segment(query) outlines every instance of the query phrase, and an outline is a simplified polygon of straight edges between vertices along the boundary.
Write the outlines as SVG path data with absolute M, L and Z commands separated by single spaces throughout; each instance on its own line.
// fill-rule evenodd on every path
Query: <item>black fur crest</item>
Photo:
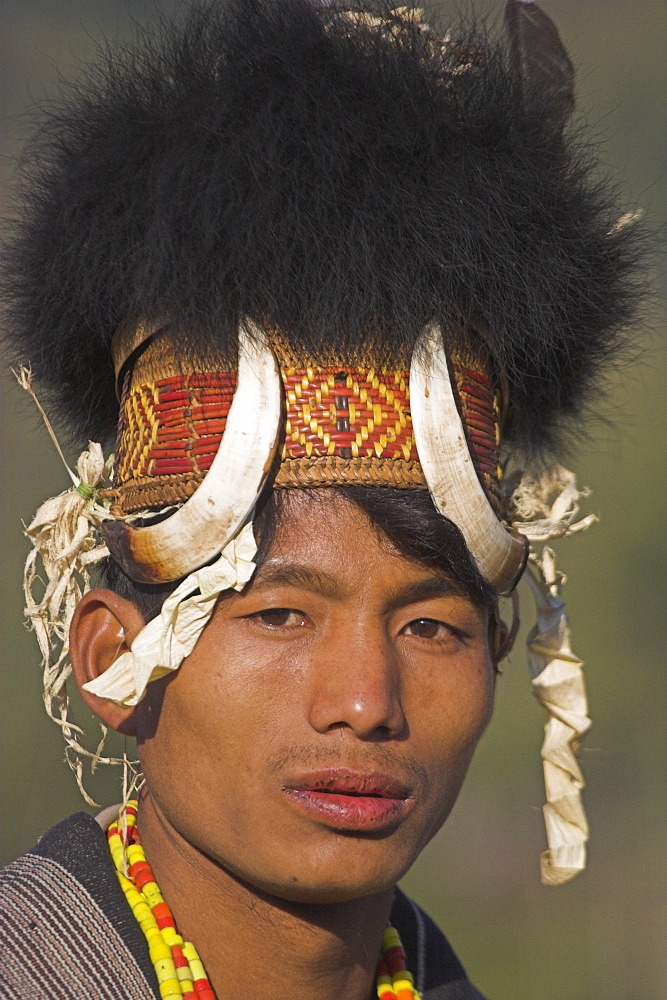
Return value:
M 131 48 L 101 51 L 98 63 L 49 110 L 29 153 L 23 212 L 6 252 L 5 292 L 15 356 L 31 362 L 69 427 L 84 438 L 111 439 L 117 414 L 109 340 L 122 320 L 165 318 L 195 351 L 214 344 L 233 363 L 236 322 L 244 313 L 284 331 L 301 350 L 338 357 L 373 351 L 377 361 L 407 358 L 422 324 L 434 318 L 455 331 L 471 324 L 483 328 L 498 370 L 510 385 L 506 440 L 533 453 L 548 447 L 584 403 L 602 363 L 612 354 L 636 304 L 638 245 L 633 226 L 614 230 L 617 213 L 606 189 L 594 177 L 588 151 L 555 131 L 547 93 L 522 103 L 507 44 L 473 28 L 453 34 L 444 48 L 412 21 L 392 30 L 357 25 L 334 7 L 301 0 L 220 0 L 194 4 L 181 24 L 154 23 Z M 393 3 L 375 5 L 388 18 Z

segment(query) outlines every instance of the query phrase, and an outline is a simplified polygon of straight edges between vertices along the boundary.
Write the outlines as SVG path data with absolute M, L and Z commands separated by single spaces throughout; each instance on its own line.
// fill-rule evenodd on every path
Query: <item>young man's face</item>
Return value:
M 166 826 L 253 886 L 285 899 L 323 904 L 385 891 L 401 877 L 449 814 L 492 708 L 495 673 L 488 646 L 488 614 L 459 594 L 444 575 L 400 555 L 356 506 L 331 494 L 312 500 L 295 495 L 265 562 L 242 594 L 224 595 L 193 651 L 174 676 L 153 683 L 139 709 L 139 745 L 148 791 Z

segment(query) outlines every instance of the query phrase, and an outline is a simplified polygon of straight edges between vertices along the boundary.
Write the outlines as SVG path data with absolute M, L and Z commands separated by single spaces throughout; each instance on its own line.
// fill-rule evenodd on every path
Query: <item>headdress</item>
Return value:
M 506 37 L 494 41 L 480 27 L 462 28 L 438 39 L 414 7 L 392 8 L 392 3 L 324 5 L 305 0 L 231 0 L 195 6 L 181 25 L 152 25 L 136 46 L 111 52 L 52 109 L 33 145 L 26 207 L 13 241 L 6 286 L 18 354 L 30 360 L 69 431 L 108 442 L 117 424 L 113 482 L 76 507 L 127 574 L 141 584 L 183 580 L 139 648 L 90 689 L 134 704 L 150 677 L 178 666 L 198 636 L 195 624 L 225 586 L 242 587 L 253 569 L 252 511 L 262 489 L 371 484 L 429 490 L 436 508 L 459 528 L 482 576 L 502 594 L 511 594 L 527 562 L 527 544 L 574 531 L 580 491 L 561 468 L 539 477 L 545 461 L 577 424 L 636 304 L 637 224 L 617 225 L 613 198 L 594 172 L 589 152 L 565 127 L 573 105 L 573 69 L 551 22 L 532 4 L 509 0 Z M 571 650 L 554 567 L 548 550 L 531 558 L 540 620 L 531 642 L 531 670 L 549 717 L 545 747 L 550 852 L 544 862 L 545 878 L 558 881 L 582 867 L 586 826 L 577 795 L 582 780 L 572 750 L 588 723 L 578 661 Z M 53 537 L 42 519 L 28 529 L 76 590 L 74 549 L 53 560 Z M 54 599 L 34 600 L 28 578 L 30 614 L 48 635 L 58 614 Z M 507 463 L 528 463 L 533 477 L 502 477 Z

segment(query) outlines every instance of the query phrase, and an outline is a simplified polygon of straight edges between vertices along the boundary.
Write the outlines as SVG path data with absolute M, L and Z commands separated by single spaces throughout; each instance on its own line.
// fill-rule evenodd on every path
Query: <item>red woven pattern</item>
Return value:
M 315 459 L 319 457 L 398 459 L 404 461 L 418 461 L 409 409 L 408 373 L 360 367 L 289 368 L 282 372 L 286 401 L 282 459 Z M 210 466 L 220 444 L 236 383 L 235 372 L 177 375 L 127 390 L 122 401 L 120 430 L 116 454 L 116 486 L 144 477 L 158 477 L 188 474 L 200 480 Z M 485 482 L 498 476 L 498 423 L 492 383 L 486 376 L 456 363 L 452 364 L 460 405 L 477 471 Z
M 476 472 L 500 479 L 499 460 L 499 432 L 497 407 L 492 384 L 489 378 L 482 374 L 454 363 L 452 366 L 469 443 L 472 451 Z
M 122 404 L 123 418 L 116 455 L 116 481 L 120 484 L 133 478 L 189 473 L 202 474 L 208 470 L 220 444 L 236 383 L 236 373 L 199 373 L 174 376 L 159 381 L 154 384 L 137 387 L 126 393 Z

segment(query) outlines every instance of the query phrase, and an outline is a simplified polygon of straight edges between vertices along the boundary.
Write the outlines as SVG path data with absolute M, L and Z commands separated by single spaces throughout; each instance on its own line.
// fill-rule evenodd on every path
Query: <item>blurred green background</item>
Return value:
M 601 525 L 558 546 L 559 564 L 571 578 L 566 589 L 576 650 L 585 660 L 594 727 L 580 756 L 588 781 L 586 804 L 593 834 L 588 871 L 572 883 L 556 889 L 539 885 L 538 856 L 543 847 L 540 713 L 529 691 L 521 639 L 501 679 L 495 717 L 452 818 L 407 877 L 404 884 L 442 925 L 477 985 L 491 997 L 513 1000 L 656 1000 L 667 995 L 665 859 L 665 404 L 664 299 L 658 272 L 652 278 L 656 292 L 637 340 L 638 360 L 615 373 L 590 440 L 570 462 L 593 492 L 588 508 L 600 514 Z M 1 444 L 2 554 L 2 862 L 27 849 L 48 826 L 82 806 L 71 774 L 64 764 L 60 735 L 43 712 L 36 642 L 22 627 L 21 573 L 27 547 L 20 528 L 45 498 L 67 487 L 68 480 L 30 403 L 3 371 Z M 654 224 L 665 220 L 665 161 L 667 5 L 659 0 L 554 0 L 542 6 L 555 19 L 578 68 L 578 112 L 591 123 L 594 141 L 606 138 L 604 161 L 621 180 L 624 202 L 645 207 Z M 11 212 L 8 191 L 26 123 L 21 116 L 30 102 L 51 92 L 59 69 L 67 77 L 94 51 L 94 38 L 130 35 L 132 18 L 142 22 L 154 11 L 178 10 L 178 0 L 0 0 L 2 35 L 2 213 Z M 98 773 L 90 785 L 103 805 L 119 800 L 117 777 Z M 475 10 L 501 16 L 502 3 L 479 3 Z M 525 621 L 531 624 L 528 592 L 522 594 Z M 435 3 L 446 20 L 455 5 Z M 80 713 L 85 726 L 94 734 L 93 722 Z

